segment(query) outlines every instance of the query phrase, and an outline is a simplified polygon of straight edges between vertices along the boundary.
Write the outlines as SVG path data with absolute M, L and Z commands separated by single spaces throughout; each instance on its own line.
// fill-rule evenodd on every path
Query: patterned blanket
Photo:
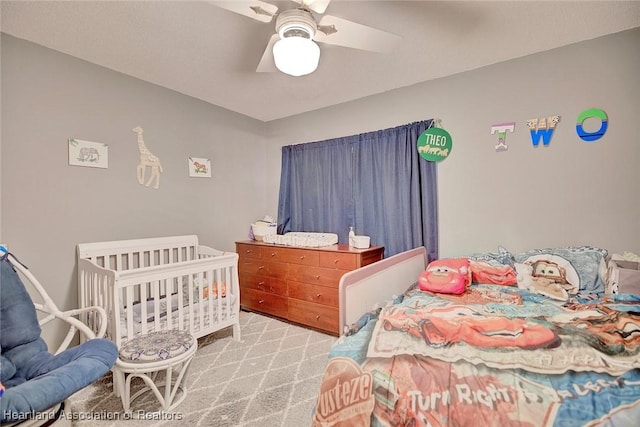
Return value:
M 314 418 L 314 426 L 356 425 L 361 426 L 576 426 L 595 425 L 640 426 L 640 297 L 628 295 L 602 296 L 589 295 L 572 297 L 568 302 L 560 302 L 510 286 L 472 285 L 463 295 L 447 295 L 424 292 L 414 287 L 398 303 L 365 316 L 352 335 L 341 338 L 332 350 L 319 395 Z

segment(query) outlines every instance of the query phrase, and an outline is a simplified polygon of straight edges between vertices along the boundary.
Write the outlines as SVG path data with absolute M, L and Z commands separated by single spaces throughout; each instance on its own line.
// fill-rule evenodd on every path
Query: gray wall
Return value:
M 428 118 L 440 118 L 453 139 L 453 153 L 438 166 L 441 256 L 450 256 L 495 249 L 501 244 L 514 252 L 535 247 L 593 244 L 617 253 L 626 249 L 640 254 L 640 145 L 637 116 L 640 111 L 640 28 L 606 37 L 374 96 L 266 124 L 3 34 L 2 39 L 2 150 L 0 175 L 2 202 L 0 241 L 7 243 L 48 287 L 55 301 L 65 309 L 76 305 L 75 244 L 83 242 L 191 233 L 199 234 L 201 242 L 224 250 L 233 250 L 235 240 L 244 239 L 251 222 L 267 213 L 276 215 L 280 172 L 280 147 L 288 145 L 386 128 Z M 105 170 L 68 166 L 67 138 L 104 142 L 109 145 L 109 168 Z M 147 146 L 164 163 L 159 190 L 142 187 L 136 182 L 137 148 L 133 126 L 142 125 Z M 590 107 L 604 108 L 611 121 L 605 138 L 593 143 L 582 142 L 575 133 L 576 115 Z M 533 148 L 525 120 L 557 114 L 563 116 L 549 147 Z M 212 158 L 212 179 L 187 178 L 187 156 Z M 492 123 L 516 121 L 516 132 L 507 136 L 508 152 L 495 153 L 496 136 L 489 133 Z
M 611 252 L 630 251 L 640 253 L 640 84 L 640 27 L 632 30 L 370 97 L 321 110 L 269 123 L 269 201 L 275 206 L 277 198 L 281 146 L 371 131 L 431 118 L 441 118 L 443 127 L 453 136 L 452 154 L 438 165 L 440 256 L 453 256 L 496 249 L 499 244 L 514 252 L 537 247 L 590 244 L 606 248 Z M 598 142 L 587 143 L 578 138 L 575 128 L 578 114 L 591 107 L 602 108 L 609 116 L 609 130 Z M 528 119 L 561 115 L 561 121 L 548 147 L 533 147 L 526 123 Z M 496 153 L 497 136 L 489 134 L 492 124 L 516 121 L 515 132 L 507 135 L 508 152 Z M 584 126 L 592 126 L 599 127 L 600 121 L 588 120 Z
M 234 240 L 246 238 L 249 224 L 265 214 L 266 198 L 264 178 L 267 169 L 261 160 L 265 157 L 265 144 L 261 138 L 263 123 L 24 41 L 2 34 L 2 233 L 0 237 L 46 286 L 59 307 L 68 308 L 77 306 L 75 255 L 76 244 L 83 242 L 188 234 L 197 234 L 202 244 L 229 251 L 234 250 Z M 68 138 L 102 142 L 109 145 L 109 169 L 68 166 Z M 139 158 L 136 135 L 131 129 L 138 125 L 143 126 L 146 146 L 161 160 L 163 167 L 159 190 L 138 185 L 136 170 Z M 212 178 L 188 178 L 188 155 L 212 160 Z

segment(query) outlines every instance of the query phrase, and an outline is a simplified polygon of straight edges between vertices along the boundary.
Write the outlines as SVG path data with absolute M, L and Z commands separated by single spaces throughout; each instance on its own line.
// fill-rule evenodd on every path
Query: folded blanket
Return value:
M 472 281 L 475 283 L 494 284 L 505 285 L 515 285 L 518 283 L 515 269 L 508 265 L 496 266 L 483 261 L 470 260 L 471 271 L 472 275 Z

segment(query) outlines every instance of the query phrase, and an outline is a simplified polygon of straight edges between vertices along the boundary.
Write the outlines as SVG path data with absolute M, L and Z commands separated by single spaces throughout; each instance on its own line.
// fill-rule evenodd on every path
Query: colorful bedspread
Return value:
M 355 333 L 339 340 L 332 350 L 318 398 L 313 426 L 588 426 L 598 425 L 640 427 L 640 297 L 628 295 L 602 296 L 577 296 L 564 303 L 509 286 L 472 285 L 460 296 L 427 293 L 412 287 L 398 303 L 362 317 Z

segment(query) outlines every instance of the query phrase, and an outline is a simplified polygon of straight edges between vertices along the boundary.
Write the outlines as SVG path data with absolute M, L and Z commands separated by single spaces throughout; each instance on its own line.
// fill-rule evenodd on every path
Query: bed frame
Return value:
M 354 323 L 366 312 L 384 305 L 396 296 L 400 295 L 416 282 L 420 273 L 425 270 L 428 263 L 426 248 L 422 246 L 398 254 L 345 274 L 341 279 L 339 285 L 339 322 L 342 332 L 350 325 Z
M 106 336 L 119 346 L 137 334 L 169 329 L 187 330 L 198 338 L 232 325 L 234 339 L 240 340 L 239 307 L 238 254 L 229 252 L 224 252 L 199 244 L 196 235 L 88 243 L 77 245 L 79 308 L 97 305 L 104 308 L 108 317 Z M 86 315 L 84 321 L 93 328 L 99 327 L 92 318 Z

